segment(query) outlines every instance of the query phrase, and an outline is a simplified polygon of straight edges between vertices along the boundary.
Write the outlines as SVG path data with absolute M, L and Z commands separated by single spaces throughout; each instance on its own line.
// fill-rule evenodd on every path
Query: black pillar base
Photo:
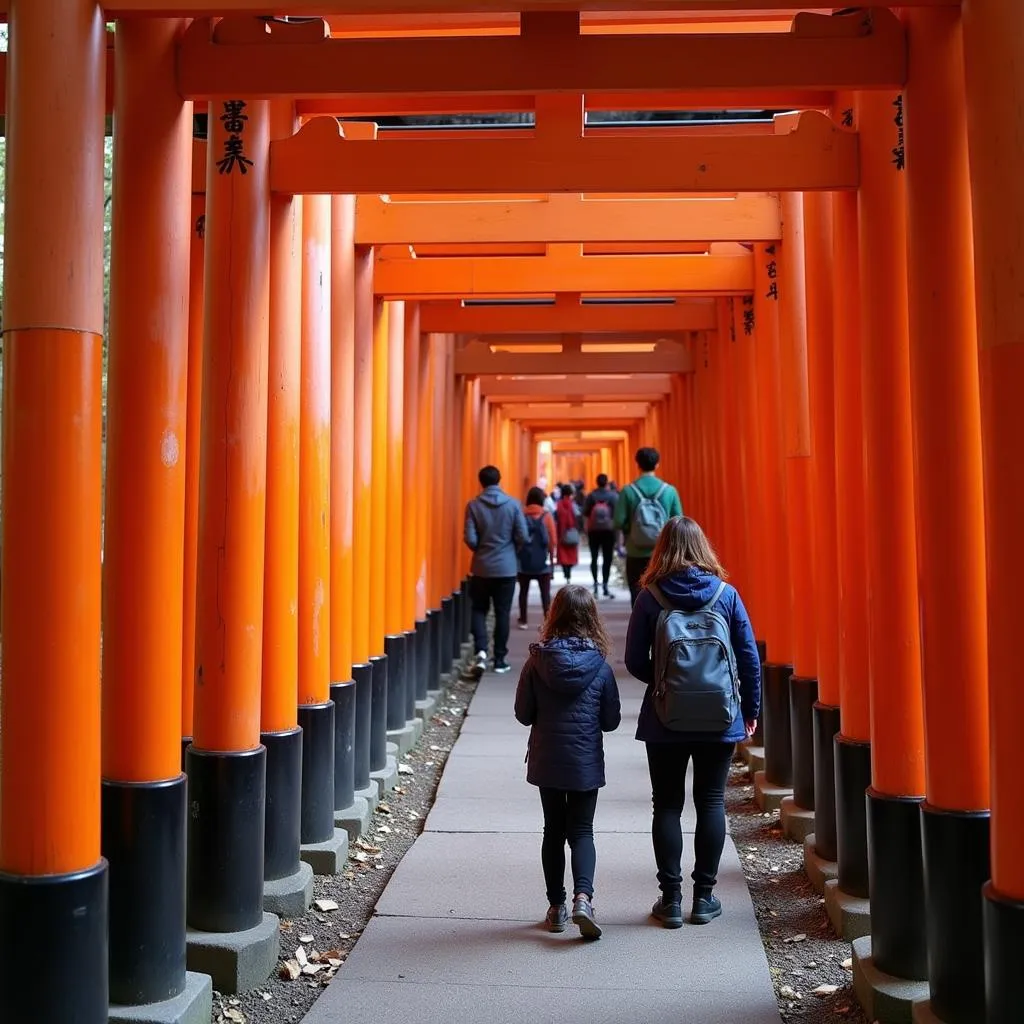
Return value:
M 189 820 L 187 838 L 187 922 L 192 928 L 209 932 L 245 931 L 262 923 L 263 903 L 267 753 L 265 746 L 241 752 L 207 752 L 191 746 L 188 753 Z
M 354 680 L 332 684 L 330 688 L 331 698 L 334 708 L 334 809 L 341 810 L 348 808 L 354 803 L 355 783 L 355 757 L 356 685 Z
M 793 669 L 791 665 L 785 664 L 769 663 L 765 665 L 763 695 L 764 746 L 766 781 L 777 787 L 791 787 L 793 778 L 791 728 L 790 721 L 790 680 Z
M 823 860 L 837 861 L 835 762 L 834 740 L 840 729 L 840 708 L 816 702 L 812 713 L 815 792 L 815 851 Z
M 790 681 L 790 729 L 791 733 L 793 794 L 795 803 L 805 810 L 815 810 L 814 742 L 813 737 L 813 709 L 817 701 L 818 683 L 816 678 L 803 677 L 794 675 Z
M 371 674 L 371 710 L 369 760 L 370 772 L 383 770 L 387 763 L 387 735 L 388 671 L 388 660 L 386 656 L 375 656 L 370 658 Z
M 762 640 L 755 641 L 760 663 L 763 665 L 766 659 L 766 642 Z
M 448 671 L 444 666 L 443 652 L 444 620 L 443 610 L 439 608 L 434 611 L 434 631 L 432 639 L 432 665 L 434 670 L 428 683 L 428 690 L 441 690 L 441 677 Z
M 889 796 L 872 789 L 867 790 L 866 801 L 873 960 L 878 969 L 894 977 L 922 981 L 928 977 L 927 944 L 921 828 L 922 798 Z
M 372 706 L 373 674 L 372 665 L 368 663 L 352 666 L 355 686 L 354 761 L 354 787 L 357 792 L 370 786 L 370 742 L 372 715 Z
M 462 602 L 462 618 L 460 628 L 460 634 L 462 643 L 468 643 L 471 633 L 471 611 L 470 588 L 470 579 L 468 576 L 463 579 L 461 586 Z
M 386 714 L 386 729 L 390 731 L 404 728 L 407 720 L 405 711 L 406 693 L 406 678 L 407 664 L 405 635 L 389 635 L 385 639 L 385 654 L 388 666 Z
M 109 1007 L 108 974 L 108 864 L 104 859 L 86 871 L 59 875 L 23 876 L 0 873 L 0 1021 L 40 1024 L 107 1024 Z M 26 981 L 31 983 L 31 992 L 25 992 Z
M 990 812 L 963 812 L 942 810 L 926 803 L 921 807 L 928 955 L 928 976 L 932 1011 L 946 1024 L 972 1024 L 985 1018 L 985 975 L 983 901 L 978 898 L 979 891 L 989 879 Z M 1016 998 L 1016 1013 L 1020 1014 L 1020 994 Z M 1024 962 L 1024 958 L 1018 960 L 1018 990 L 1020 969 Z
M 300 841 L 304 844 L 325 842 L 334 838 L 334 785 L 335 705 L 329 701 L 319 705 L 299 705 L 298 710 L 298 721 L 302 736 Z
M 417 693 L 418 699 L 423 700 L 427 698 L 428 691 L 437 689 L 440 672 L 439 622 L 440 612 L 431 609 L 427 612 L 426 647 L 426 672 L 418 683 Z
M 189 747 L 193 741 L 193 737 L 189 736 L 187 737 L 183 737 L 181 741 L 181 769 L 183 773 L 187 771 L 186 766 L 186 755 Z
M 425 700 L 427 696 L 427 683 L 429 671 L 430 654 L 429 649 L 429 623 L 427 619 L 417 621 L 415 626 L 416 646 L 415 671 L 411 678 L 412 701 L 414 709 L 416 701 Z
M 1021 1018 L 1021 996 L 1020 992 L 1021 968 L 1024 963 L 1024 902 L 1008 899 L 997 893 L 990 881 L 983 886 L 983 906 L 985 973 L 985 986 L 987 1009 L 986 1024 L 1017 1024 Z M 0 921 L 4 920 L 2 914 L 3 906 L 0 900 Z
M 296 728 L 285 732 L 261 733 L 261 741 L 266 749 L 266 776 L 264 858 L 264 881 L 271 881 L 291 876 L 300 869 L 301 788 L 303 752 L 303 738 L 301 729 Z
M 164 1001 L 185 992 L 186 982 L 185 868 L 187 779 L 183 774 L 172 780 L 144 783 L 103 781 L 101 797 L 102 852 L 109 865 L 109 998 L 114 1004 L 141 1005 Z
M 458 664 L 461 659 L 461 647 L 462 643 L 461 632 L 461 625 L 463 618 L 463 596 L 460 590 L 456 590 L 452 596 L 452 620 L 451 653 L 454 664 Z
M 405 653 L 404 691 L 402 697 L 406 722 L 411 721 L 416 717 L 415 702 L 415 682 L 417 673 L 419 636 L 417 630 L 410 630 L 403 633 Z
M 869 895 L 869 883 L 865 794 L 871 783 L 871 749 L 869 743 L 849 739 L 841 734 L 836 734 L 834 744 L 836 815 L 838 880 L 840 889 L 848 895 L 866 899 Z
M 454 630 L 454 606 L 452 597 L 446 597 L 441 600 L 441 628 L 440 651 L 440 662 L 439 666 L 441 675 L 451 673 L 453 657 L 452 653 Z

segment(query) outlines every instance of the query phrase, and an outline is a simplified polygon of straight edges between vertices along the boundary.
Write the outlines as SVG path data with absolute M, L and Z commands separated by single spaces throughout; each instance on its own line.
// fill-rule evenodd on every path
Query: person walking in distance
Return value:
M 557 562 L 562 569 L 566 583 L 571 581 L 572 566 L 578 565 L 580 536 L 577 506 L 573 499 L 574 493 L 572 484 L 564 484 L 561 490 L 561 497 L 556 507 L 555 519 L 557 538 Z
M 603 557 L 602 573 L 603 593 L 606 598 L 614 597 L 609 588 L 610 576 L 615 549 L 616 532 L 614 525 L 614 513 L 617 497 L 609 488 L 607 474 L 600 474 L 597 478 L 597 488 L 587 496 L 583 511 L 591 557 L 591 568 L 595 597 L 599 594 L 599 577 L 598 570 L 599 556 Z
M 651 557 L 628 626 L 624 661 L 629 673 L 646 685 L 635 737 L 646 745 L 653 800 L 652 838 L 661 896 L 651 914 L 668 929 L 682 926 L 681 820 L 688 764 L 693 761 L 693 799 L 697 817 L 694 839 L 693 899 L 689 920 L 704 925 L 723 913 L 714 891 L 725 840 L 726 823 L 724 796 L 735 743 L 753 734 L 760 711 L 761 691 L 760 663 L 750 619 L 738 592 L 725 581 L 727 575 L 699 525 L 689 518 L 675 517 L 664 527 Z
M 626 574 L 632 603 L 636 602 L 640 589 L 640 581 L 646 569 L 662 529 L 669 518 L 683 515 L 683 510 L 678 493 L 673 486 L 660 480 L 655 474 L 660 458 L 658 451 L 651 447 L 640 447 L 634 457 L 641 475 L 622 490 L 615 508 L 614 527 L 623 531 L 626 541 Z
M 494 632 L 494 671 L 499 674 L 511 671 L 507 661 L 510 615 L 518 569 L 517 551 L 527 543 L 530 536 L 522 507 L 500 488 L 500 472 L 495 466 L 485 466 L 478 474 L 482 492 L 467 504 L 464 527 L 464 541 L 473 554 L 471 569 L 470 593 L 475 656 L 471 671 L 477 679 L 486 671 L 488 646 L 487 615 L 493 603 L 495 619 Z
M 557 541 L 554 518 L 544 507 L 544 491 L 536 486 L 530 489 L 526 497 L 525 512 L 529 535 L 527 542 L 519 551 L 519 629 L 528 629 L 528 597 L 530 582 L 536 579 L 541 599 L 543 615 L 547 616 L 551 601 L 551 580 L 553 563 L 557 548 Z

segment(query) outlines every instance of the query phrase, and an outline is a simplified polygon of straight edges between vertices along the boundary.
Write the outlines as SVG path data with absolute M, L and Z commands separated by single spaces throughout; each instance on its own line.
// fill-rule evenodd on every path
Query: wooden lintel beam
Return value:
M 604 333 L 557 332 L 548 334 L 511 333 L 496 333 L 480 336 L 475 340 L 481 340 L 492 346 L 513 347 L 533 347 L 538 345 L 559 344 L 566 348 L 582 345 L 620 345 L 655 344 L 659 342 L 671 342 L 684 343 L 689 340 L 694 332 L 663 331 L 659 332 L 620 331 Z
M 330 38 L 326 23 L 271 23 L 251 18 L 228 18 L 214 25 L 212 19 L 195 19 L 178 47 L 178 89 L 185 98 L 204 100 L 226 95 L 262 98 L 381 94 L 532 93 L 778 87 L 828 90 L 901 87 L 906 80 L 907 51 L 905 31 L 894 12 L 884 9 L 833 16 L 798 14 L 789 33 L 658 35 L 581 35 L 577 16 L 532 11 L 523 15 L 521 35 L 506 36 L 414 38 Z
M 533 377 L 517 374 L 481 378 L 480 395 L 499 401 L 533 401 L 543 397 L 582 398 L 600 397 L 604 401 L 654 400 L 671 392 L 671 375 L 663 374 L 622 376 L 572 375 L 549 377 Z
M 574 194 L 557 194 L 534 201 L 512 202 L 394 202 L 381 195 L 362 195 L 357 200 L 356 241 L 361 244 L 424 244 L 567 242 L 643 242 L 772 241 L 781 237 L 778 196 L 763 194 L 743 194 L 731 199 L 654 199 L 590 200 Z
M 430 259 L 378 259 L 374 269 L 374 293 L 390 298 L 416 299 L 517 296 L 571 291 L 588 295 L 629 295 L 688 294 L 708 296 L 746 294 L 753 289 L 753 263 L 750 255 L 558 256 L 533 257 L 461 257 Z
M 577 405 L 568 405 L 564 403 L 548 403 L 544 402 L 512 404 L 498 403 L 508 418 L 522 422 L 562 420 L 566 422 L 587 421 L 606 422 L 612 420 L 629 420 L 642 419 L 648 413 L 648 404 L 643 402 L 612 403 L 603 401 L 591 402 L 581 402 Z
M 648 353 L 526 353 L 491 352 L 489 346 L 476 343 L 456 351 L 454 358 L 454 367 L 457 374 L 476 376 L 496 375 L 601 374 L 657 374 L 688 373 L 693 369 L 686 347 L 676 345 L 663 347 Z

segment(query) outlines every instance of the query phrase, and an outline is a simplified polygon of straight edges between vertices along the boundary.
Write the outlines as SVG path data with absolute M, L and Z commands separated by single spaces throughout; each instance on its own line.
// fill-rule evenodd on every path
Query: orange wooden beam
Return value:
M 788 134 L 749 137 L 720 135 L 659 138 L 656 133 L 638 131 L 635 137 L 604 138 L 592 135 L 528 135 L 521 139 L 493 139 L 473 134 L 464 141 L 353 140 L 343 138 L 336 120 L 315 117 L 290 139 L 272 143 L 271 173 L 274 192 L 364 194 L 415 192 L 558 192 L 737 192 L 845 190 L 859 185 L 859 146 L 856 134 L 842 129 L 821 113 L 805 112 Z
M 511 305 L 503 306 L 463 306 L 459 301 L 440 301 L 424 303 L 421 308 L 421 329 L 425 332 L 448 332 L 468 334 L 513 333 L 525 334 L 618 332 L 623 331 L 652 332 L 697 331 L 714 329 L 716 325 L 713 301 L 704 299 L 676 299 L 672 304 L 644 305 L 581 304 L 575 296 L 557 296 L 554 305 L 544 306 Z
M 583 352 L 521 353 L 504 351 L 492 352 L 488 343 L 474 342 L 456 351 L 454 361 L 455 373 L 475 376 L 508 375 L 639 374 L 688 373 L 693 367 L 687 347 L 677 344 L 658 345 L 654 351 L 641 353 L 601 352 Z
M 654 400 L 670 393 L 672 376 L 665 374 L 603 375 L 549 375 L 543 376 L 515 374 L 483 377 L 480 382 L 480 395 L 502 402 L 526 402 L 535 401 L 543 397 L 582 398 L 600 397 L 602 401 Z
M 265 98 L 359 94 L 408 94 L 562 92 L 780 87 L 823 89 L 899 88 L 906 79 L 907 47 L 903 26 L 891 10 L 831 16 L 798 14 L 789 33 L 580 35 L 577 12 L 525 12 L 519 36 L 365 39 L 331 38 L 326 22 L 274 23 L 252 18 L 196 19 L 178 48 L 178 89 L 186 99 L 208 99 L 229 94 Z
M 539 294 L 570 291 L 585 294 L 673 294 L 720 295 L 749 293 L 754 285 L 751 255 L 613 256 L 584 256 L 559 253 L 540 257 L 441 258 L 433 259 L 377 259 L 374 276 L 375 293 L 390 298 L 450 298 Z
M 515 404 L 498 403 L 506 417 L 522 422 L 526 422 L 559 420 L 564 422 L 617 420 L 626 419 L 642 419 L 648 412 L 648 402 L 635 402 L 615 403 L 602 401 L 594 402 L 581 402 L 575 403 L 534 402 Z
M 357 200 L 357 243 L 370 245 L 403 243 L 412 244 L 565 242 L 647 242 L 768 241 L 780 238 L 778 196 L 762 194 L 743 194 L 730 199 L 667 199 L 591 200 L 576 194 L 555 194 L 532 201 L 509 202 L 502 200 L 479 202 L 397 202 L 381 195 L 362 195 Z

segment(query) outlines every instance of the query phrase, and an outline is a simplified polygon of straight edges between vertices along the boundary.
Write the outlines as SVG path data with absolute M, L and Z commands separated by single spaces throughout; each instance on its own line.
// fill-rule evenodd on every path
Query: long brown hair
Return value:
M 607 656 L 611 648 L 611 641 L 601 621 L 595 601 L 588 588 L 576 585 L 567 585 L 556 593 L 541 632 L 541 639 L 544 643 L 559 637 L 591 639 L 603 657 Z
M 661 532 L 646 570 L 641 580 L 641 586 L 647 586 L 688 568 L 697 568 L 725 580 L 729 576 L 720 563 L 712 546 L 698 523 L 689 517 L 680 516 L 671 518 Z

